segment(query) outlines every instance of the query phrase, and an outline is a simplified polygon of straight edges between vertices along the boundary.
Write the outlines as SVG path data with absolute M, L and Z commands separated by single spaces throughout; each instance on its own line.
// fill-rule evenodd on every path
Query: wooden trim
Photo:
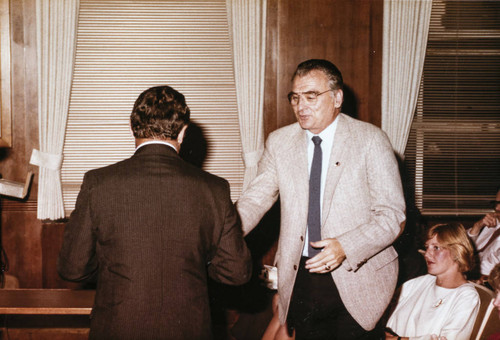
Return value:
M 278 91 L 277 82 L 279 56 L 278 49 L 279 38 L 278 35 L 278 0 L 267 0 L 267 14 L 266 37 L 266 61 L 264 101 L 264 133 L 265 139 L 273 131 L 278 128 L 277 121 L 278 114 L 277 105 L 277 99 L 279 95 Z
M 11 61 L 10 38 L 10 19 L 9 0 L 0 0 L 0 102 L 1 106 L 0 111 L 0 147 L 12 147 L 12 125 L 11 102 Z
M 0 314 L 24 314 L 63 315 L 67 314 L 78 315 L 86 315 L 90 314 L 94 302 L 95 290 L 79 290 L 57 289 L 0 289 Z

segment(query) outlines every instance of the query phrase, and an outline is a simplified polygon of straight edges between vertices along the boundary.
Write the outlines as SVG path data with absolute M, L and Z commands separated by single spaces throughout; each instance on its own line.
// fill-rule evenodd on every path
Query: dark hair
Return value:
M 312 71 L 317 70 L 322 72 L 328 77 L 330 90 L 334 90 L 343 89 L 343 80 L 342 75 L 340 71 L 334 64 L 329 61 L 321 59 L 311 59 L 298 64 L 297 68 L 292 77 L 292 82 L 297 76 L 301 77 L 308 74 Z
M 438 224 L 431 227 L 427 232 L 427 239 L 431 239 L 435 236 L 437 236 L 437 241 L 445 248 L 449 249 L 452 257 L 458 264 L 458 268 L 461 273 L 469 272 L 474 267 L 474 248 L 463 225 L 459 223 L 449 223 L 447 224 Z
M 183 127 L 189 123 L 190 111 L 185 101 L 184 95 L 169 86 L 156 86 L 148 89 L 141 93 L 135 102 L 130 118 L 131 128 L 135 138 L 175 139 L 177 138 Z

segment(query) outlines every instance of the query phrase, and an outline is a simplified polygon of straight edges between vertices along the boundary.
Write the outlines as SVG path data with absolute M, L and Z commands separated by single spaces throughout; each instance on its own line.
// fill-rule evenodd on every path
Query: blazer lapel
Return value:
M 307 140 L 305 131 L 300 128 L 294 137 L 290 155 L 288 167 L 290 170 L 290 184 L 293 188 L 294 191 L 298 209 L 302 215 L 300 220 L 304 219 L 307 220 L 309 181 L 307 154 Z M 308 193 L 305 196 L 304 193 Z
M 329 163 L 326 181 L 323 194 L 322 219 L 322 225 L 325 223 L 329 215 L 335 189 L 346 164 L 345 160 L 349 157 L 348 147 L 350 135 L 350 128 L 348 122 L 342 113 L 336 118 L 339 120 L 335 134 L 331 153 Z

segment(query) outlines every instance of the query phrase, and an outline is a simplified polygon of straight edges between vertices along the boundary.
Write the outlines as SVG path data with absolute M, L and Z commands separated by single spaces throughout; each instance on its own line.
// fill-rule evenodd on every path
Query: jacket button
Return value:
M 293 269 L 294 267 L 294 270 L 297 270 L 297 265 L 294 265 Z
M 303 236 L 301 236 L 300 239 L 302 242 L 304 240 Z

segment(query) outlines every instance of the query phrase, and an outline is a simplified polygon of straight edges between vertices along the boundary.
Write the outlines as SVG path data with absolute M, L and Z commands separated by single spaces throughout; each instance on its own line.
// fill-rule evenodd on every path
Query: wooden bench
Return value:
M 42 340 L 73 340 L 88 339 L 90 321 L 89 316 L 91 312 L 95 294 L 95 290 L 48 289 L 0 289 L 0 340 L 7 339 L 12 340 L 34 338 Z
M 91 311 L 95 295 L 95 290 L 80 290 L 58 289 L 0 289 L 0 314 L 6 314 L 59 315 L 89 315 Z

